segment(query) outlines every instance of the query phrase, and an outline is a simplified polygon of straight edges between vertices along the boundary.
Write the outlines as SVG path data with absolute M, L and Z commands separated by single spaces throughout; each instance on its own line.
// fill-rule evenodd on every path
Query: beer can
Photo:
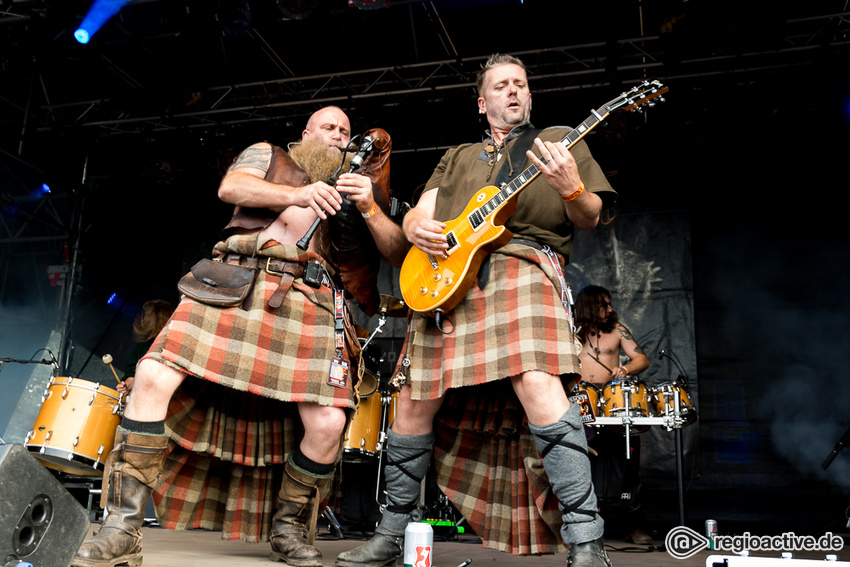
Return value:
M 429 523 L 421 522 L 409 522 L 405 530 L 405 536 L 403 560 L 404 560 L 404 567 L 432 567 L 433 533 L 433 528 Z
M 714 550 L 715 548 L 715 539 L 718 534 L 718 525 L 716 520 L 709 519 L 705 521 L 705 534 L 709 541 L 709 549 Z

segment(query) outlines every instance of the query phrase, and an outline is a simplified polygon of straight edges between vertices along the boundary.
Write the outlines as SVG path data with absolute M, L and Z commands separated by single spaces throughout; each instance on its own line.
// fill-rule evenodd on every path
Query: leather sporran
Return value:
M 249 294 L 256 274 L 256 270 L 242 266 L 206 259 L 202 259 L 194 265 L 189 273 L 182 277 L 177 286 L 181 293 L 199 302 L 218 307 L 232 307 L 241 305 Z

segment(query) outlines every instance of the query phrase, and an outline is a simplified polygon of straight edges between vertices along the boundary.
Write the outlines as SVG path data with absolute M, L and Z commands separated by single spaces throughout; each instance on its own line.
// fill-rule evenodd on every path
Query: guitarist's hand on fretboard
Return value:
M 542 141 L 535 137 L 535 144 L 541 157 L 539 158 L 529 149 L 527 155 L 532 162 L 546 178 L 548 184 L 564 198 L 575 194 L 575 197 L 565 201 L 568 217 L 578 228 L 591 229 L 598 224 L 602 208 L 601 198 L 591 192 L 583 191 L 577 194 L 582 186 L 582 181 L 579 175 L 577 165 L 571 152 L 560 142 Z
M 577 165 L 571 153 L 563 144 L 549 141 L 544 142 L 539 138 L 535 138 L 534 142 L 540 154 L 540 158 L 531 150 L 527 150 L 527 156 L 546 178 L 548 184 L 563 197 L 570 195 L 580 187 L 582 181 L 579 175 Z

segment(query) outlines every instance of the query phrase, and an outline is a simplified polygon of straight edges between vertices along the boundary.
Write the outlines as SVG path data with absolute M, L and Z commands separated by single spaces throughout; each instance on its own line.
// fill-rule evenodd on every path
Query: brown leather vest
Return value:
M 272 155 L 269 167 L 264 179 L 269 182 L 298 187 L 309 184 L 308 174 L 296 165 L 286 151 L 279 147 L 272 146 Z M 233 234 L 235 229 L 262 230 L 267 228 L 279 214 L 269 209 L 236 206 L 232 218 L 222 232 L 223 240 Z
M 380 265 L 380 254 L 365 221 L 353 202 L 344 199 L 342 209 L 328 221 L 332 248 L 328 260 L 337 267 L 344 287 L 358 302 L 367 315 L 376 314 L 379 304 L 379 294 L 377 288 L 377 278 Z M 373 196 L 378 206 L 388 215 L 390 210 L 390 157 L 392 142 L 388 133 L 382 129 L 373 129 L 366 133 L 375 140 L 373 153 L 368 156 L 357 172 L 370 178 L 373 185 Z M 265 180 L 275 183 L 298 187 L 309 184 L 308 176 L 281 147 L 273 146 L 272 156 Z M 274 221 L 278 213 L 268 209 L 237 206 L 229 223 L 222 231 L 222 237 L 227 238 L 238 229 L 253 230 L 264 230 Z

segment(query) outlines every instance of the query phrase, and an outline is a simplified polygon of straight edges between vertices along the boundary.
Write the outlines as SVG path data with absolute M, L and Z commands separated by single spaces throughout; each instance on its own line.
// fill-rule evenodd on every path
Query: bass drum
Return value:
M 25 445 L 46 467 L 74 475 L 89 476 L 101 476 L 105 460 L 113 448 L 115 433 L 123 411 L 123 397 L 117 391 L 99 384 L 75 378 L 65 377 L 53 377 L 50 381 L 45 393 L 39 413 L 31 431 L 27 433 Z

